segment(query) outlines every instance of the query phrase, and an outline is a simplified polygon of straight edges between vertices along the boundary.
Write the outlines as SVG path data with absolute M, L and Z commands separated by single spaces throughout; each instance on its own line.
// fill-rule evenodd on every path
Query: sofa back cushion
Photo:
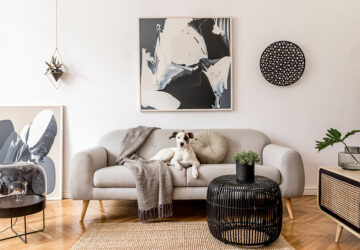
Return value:
M 106 149 L 107 153 L 108 161 L 108 166 L 112 166 L 117 165 L 116 163 L 116 159 L 118 156 L 120 152 L 120 146 L 122 141 L 125 136 L 127 130 L 125 129 L 122 129 L 118 130 L 114 130 L 107 133 L 102 136 L 98 144 Z
M 233 163 L 232 156 L 237 152 L 251 150 L 258 153 L 261 156 L 263 149 L 270 141 L 266 135 L 259 131 L 248 129 L 210 129 L 217 132 L 225 138 L 227 142 L 227 152 L 223 163 Z M 171 147 L 175 147 L 176 144 L 174 139 L 169 140 L 169 138 L 174 131 L 180 131 L 182 130 L 170 129 L 159 129 L 153 131 L 147 140 L 142 146 L 139 151 L 140 158 L 149 159 L 157 153 L 161 149 Z M 126 133 L 127 129 L 122 129 L 120 130 L 115 130 L 107 133 L 99 140 L 99 145 L 104 147 L 107 151 L 108 155 L 108 166 L 116 165 L 116 158 L 120 151 L 120 145 Z M 205 129 L 190 129 L 186 131 L 196 133 Z
M 227 143 L 227 152 L 223 163 L 234 163 L 233 156 L 236 152 L 245 151 L 251 150 L 258 153 L 261 158 L 263 148 L 268 144 L 270 144 L 270 140 L 266 135 L 259 131 L 250 129 L 211 129 L 222 135 L 226 139 Z M 259 164 L 263 163 L 261 161 Z M 201 130 L 196 130 L 199 131 Z

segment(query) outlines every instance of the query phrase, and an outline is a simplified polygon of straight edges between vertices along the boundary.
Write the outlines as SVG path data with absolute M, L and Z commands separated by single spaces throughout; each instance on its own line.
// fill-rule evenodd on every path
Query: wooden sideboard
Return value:
M 338 225 L 335 238 L 335 242 L 339 242 L 343 228 L 344 228 L 355 235 L 360 238 L 360 171 L 355 171 L 345 170 L 338 166 L 320 166 L 318 174 L 318 203 L 320 210 L 335 221 Z

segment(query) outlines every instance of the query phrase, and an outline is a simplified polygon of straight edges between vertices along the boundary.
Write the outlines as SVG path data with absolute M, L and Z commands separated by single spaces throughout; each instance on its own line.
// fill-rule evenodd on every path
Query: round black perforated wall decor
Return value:
M 305 67 L 305 57 L 303 52 L 298 45 L 288 41 L 278 41 L 269 45 L 264 51 L 261 56 L 260 61 L 260 69 L 265 79 L 269 82 L 275 85 L 281 86 L 285 86 L 290 85 L 296 82 L 302 75 L 304 71 Z

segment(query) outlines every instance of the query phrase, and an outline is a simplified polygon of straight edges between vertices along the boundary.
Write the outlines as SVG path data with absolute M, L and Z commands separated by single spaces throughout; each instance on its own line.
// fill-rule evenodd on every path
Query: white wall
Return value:
M 0 105 L 48 105 L 65 104 L 64 153 L 64 193 L 68 192 L 68 169 L 71 158 L 76 152 L 94 145 L 102 134 L 109 130 L 134 126 L 141 124 L 170 128 L 254 128 L 265 132 L 273 142 L 297 149 L 302 155 L 306 170 L 306 188 L 310 189 L 316 186 L 317 167 L 322 164 L 336 164 L 339 146 L 324 151 L 318 154 L 314 148 L 314 140 L 322 138 L 327 128 L 334 127 L 344 131 L 360 127 L 360 34 L 359 30 L 360 16 L 360 2 L 355 0 L 338 1 L 320 0 L 241 0 L 183 0 L 179 1 L 159 0 L 146 1 L 94 0 L 59 0 L 59 45 L 61 54 L 69 72 L 64 84 L 59 90 L 55 90 L 44 75 L 45 67 L 44 61 L 49 59 L 55 45 L 55 0 L 1 0 L 0 5 Z M 233 16 L 234 80 L 234 112 L 170 113 L 139 113 L 138 108 L 139 71 L 138 60 L 138 16 Z M 306 69 L 301 79 L 292 86 L 280 87 L 269 84 L 262 76 L 259 69 L 259 58 L 266 46 L 277 40 L 288 40 L 297 43 L 304 51 L 306 58 Z M 360 137 L 356 136 L 350 143 L 360 145 Z

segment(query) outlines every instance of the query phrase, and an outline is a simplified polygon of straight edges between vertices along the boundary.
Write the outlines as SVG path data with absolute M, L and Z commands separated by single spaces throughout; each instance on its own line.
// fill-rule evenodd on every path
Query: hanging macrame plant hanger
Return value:
M 57 89 L 61 86 L 62 82 L 61 78 L 66 71 L 66 68 L 63 63 L 58 47 L 58 0 L 56 0 L 56 44 L 54 52 L 52 54 L 51 61 L 45 63 L 49 66 L 46 72 L 46 75 L 53 86 Z

